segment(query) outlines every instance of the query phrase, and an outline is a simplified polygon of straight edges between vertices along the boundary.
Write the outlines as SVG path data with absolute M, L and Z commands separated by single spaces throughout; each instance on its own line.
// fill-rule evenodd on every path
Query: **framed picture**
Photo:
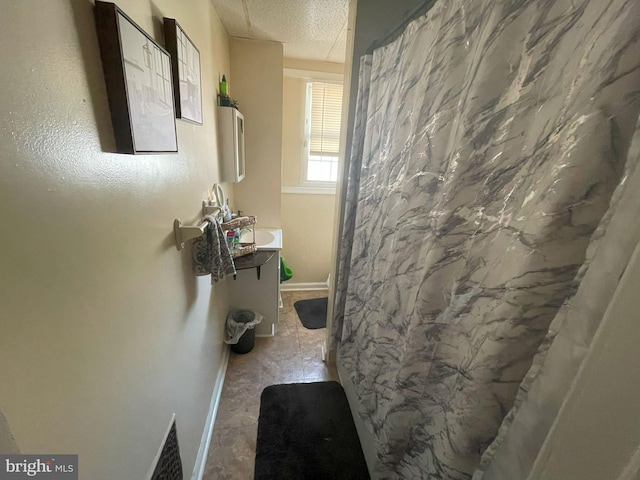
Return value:
M 199 124 L 203 124 L 202 108 L 200 57 L 199 51 L 175 19 L 164 17 L 164 26 L 165 45 L 171 56 L 176 117 Z
M 131 154 L 169 152 L 173 153 L 177 152 L 177 142 L 170 55 L 114 4 L 109 2 L 95 1 L 96 25 L 116 144 L 118 152 Z

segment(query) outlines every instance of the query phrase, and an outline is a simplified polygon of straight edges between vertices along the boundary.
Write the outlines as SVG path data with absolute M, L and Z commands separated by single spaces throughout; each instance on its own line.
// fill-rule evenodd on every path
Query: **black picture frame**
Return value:
M 95 1 L 95 18 L 102 62 L 117 149 L 118 153 L 137 154 L 168 153 L 177 153 L 178 149 L 170 56 L 168 52 L 157 43 L 116 5 L 110 2 Z
M 164 17 L 164 28 L 165 46 L 171 57 L 176 118 L 189 121 L 196 124 L 203 124 L 200 54 L 198 49 L 176 20 L 172 18 Z

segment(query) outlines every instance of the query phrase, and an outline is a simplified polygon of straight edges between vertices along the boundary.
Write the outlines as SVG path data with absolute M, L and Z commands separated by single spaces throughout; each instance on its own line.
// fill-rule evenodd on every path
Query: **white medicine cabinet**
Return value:
M 245 176 L 245 165 L 244 116 L 236 108 L 227 106 L 218 106 L 218 118 L 219 152 L 221 157 L 222 173 L 222 181 L 229 182 L 240 182 Z

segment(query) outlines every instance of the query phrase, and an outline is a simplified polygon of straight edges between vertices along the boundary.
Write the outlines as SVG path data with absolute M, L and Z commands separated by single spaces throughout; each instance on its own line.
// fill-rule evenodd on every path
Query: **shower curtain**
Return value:
M 362 59 L 354 130 L 346 181 L 332 335 L 340 366 L 355 390 L 357 416 L 377 445 L 372 471 L 377 478 L 469 479 L 489 471 L 495 460 L 518 463 L 519 459 L 501 449 L 518 416 L 514 404 L 521 409 L 531 400 L 519 388 L 528 371 L 526 388 L 533 386 L 555 336 L 548 331 L 553 318 L 571 310 L 566 306 L 588 273 L 589 263 L 582 267 L 589 242 L 612 200 L 622 197 L 620 181 L 633 173 L 626 160 L 640 106 L 640 4 L 628 0 L 567 0 L 452 0 L 438 2 L 425 14 L 408 23 L 401 33 Z M 527 478 L 523 476 L 484 476 L 485 480 Z

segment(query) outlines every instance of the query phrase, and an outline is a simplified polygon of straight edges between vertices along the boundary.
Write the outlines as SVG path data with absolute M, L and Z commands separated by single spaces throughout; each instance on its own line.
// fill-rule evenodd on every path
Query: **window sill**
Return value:
M 294 187 L 286 186 L 281 186 L 281 194 L 299 194 L 322 195 L 336 195 L 336 186 L 328 187 L 306 186 L 298 186 Z

